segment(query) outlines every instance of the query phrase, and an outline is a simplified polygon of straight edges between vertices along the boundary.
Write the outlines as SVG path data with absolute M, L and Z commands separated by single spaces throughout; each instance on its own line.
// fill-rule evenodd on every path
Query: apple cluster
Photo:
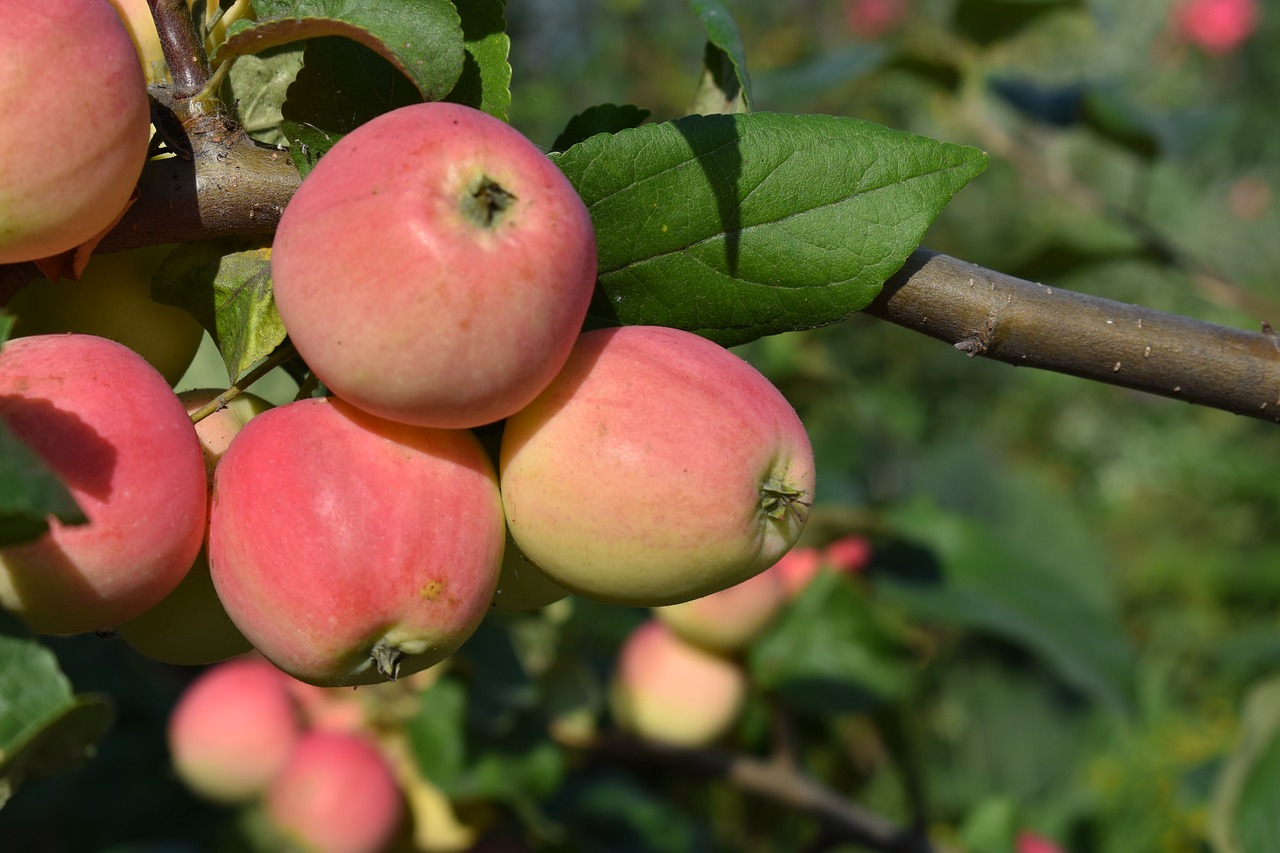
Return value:
M 14 309 L 27 329 L 0 350 L 0 418 L 65 482 L 89 523 L 67 526 L 51 518 L 47 535 L 0 551 L 0 603 L 41 633 L 67 634 L 113 629 L 143 653 L 173 664 L 208 664 L 253 648 L 285 673 L 317 686 L 372 684 L 423 670 L 453 654 L 492 609 L 529 609 L 570 593 L 624 606 L 657 607 L 704 597 L 757 576 L 788 553 L 804 528 L 814 489 L 814 456 L 802 422 L 777 388 L 741 358 L 705 338 L 672 328 L 640 326 L 582 331 L 596 282 L 597 250 L 590 213 L 572 185 L 543 152 L 510 125 L 471 107 L 437 101 L 388 111 L 342 138 L 309 173 L 282 215 L 271 250 L 272 293 L 292 345 L 325 391 L 272 408 L 251 399 L 192 424 L 190 412 L 212 399 L 214 390 L 179 399 L 170 386 L 191 356 L 179 353 L 165 374 L 140 354 L 142 345 L 34 322 L 39 298 L 63 306 L 68 292 L 26 290 Z M 59 49 L 63 41 L 102 48 L 93 64 L 58 58 L 57 68 L 89 68 L 116 98 L 146 98 L 139 59 L 119 18 L 105 0 L 48 3 L 0 36 L 6 64 L 18 48 Z M 22 185 L 28 175 L 1 171 L 0 261 L 31 259 L 74 248 L 111 222 L 75 213 L 50 186 Z M 106 99 L 97 133 L 92 172 L 122 176 L 123 188 L 85 208 L 120 213 L 145 155 L 146 114 Z M 144 141 L 129 170 L 118 161 L 135 131 Z M 30 155 L 20 148 L 0 149 L 0 171 Z M 0 105 L 22 102 L 6 75 L 0 83 Z M 36 207 L 75 219 L 54 225 L 27 211 Z

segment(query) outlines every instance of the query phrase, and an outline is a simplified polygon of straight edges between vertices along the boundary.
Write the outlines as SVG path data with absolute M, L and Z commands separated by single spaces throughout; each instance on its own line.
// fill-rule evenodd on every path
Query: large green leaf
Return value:
M 342 36 L 375 51 L 409 79 L 425 100 L 440 100 L 453 89 L 463 70 L 465 54 L 461 22 L 456 7 L 448 0 L 255 0 L 254 8 L 259 18 L 255 22 L 242 19 L 231 26 L 228 37 L 212 59 L 219 64 L 241 55 L 254 54 L 291 42 L 325 36 Z
M 896 543 L 877 549 L 873 575 L 878 579 L 878 592 L 928 619 L 987 631 L 1035 652 L 1066 681 L 1119 711 L 1132 709 L 1136 653 L 1116 615 L 1101 606 L 1063 578 L 1053 563 L 1035 552 L 1018 548 L 973 521 L 923 501 L 901 509 L 892 519 L 892 528 L 900 538 Z
M 599 288 L 590 316 L 597 325 L 657 324 L 690 330 L 730 346 L 788 330 L 807 329 L 838 322 L 866 306 L 917 246 L 929 224 L 957 191 L 986 167 L 987 156 L 976 149 L 941 142 L 858 120 L 827 115 L 756 114 L 695 116 L 587 139 L 554 157 L 589 207 L 599 243 Z
M 1228 758 L 1218 779 L 1214 794 L 1210 819 L 1211 835 L 1215 853 L 1262 853 L 1273 849 L 1280 834 L 1280 811 L 1276 805 L 1280 800 L 1280 678 L 1274 677 L 1252 688 L 1245 701 L 1240 742 L 1233 754 Z
M 109 728 L 114 716 L 112 705 L 105 697 L 94 695 L 76 696 L 49 649 L 37 641 L 9 615 L 0 614 L 0 806 L 28 778 L 37 778 L 61 771 L 84 760 L 94 744 Z
M 478 108 L 506 122 L 511 104 L 511 69 L 508 59 L 510 45 L 504 14 L 505 0 L 456 0 L 456 6 L 461 18 L 466 56 L 462 73 L 448 100 Z

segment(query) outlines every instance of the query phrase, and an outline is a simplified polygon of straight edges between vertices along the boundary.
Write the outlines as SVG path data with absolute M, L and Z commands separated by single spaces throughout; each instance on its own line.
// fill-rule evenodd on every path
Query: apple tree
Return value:
M 587 850 L 874 850 L 900 853 L 1270 849 L 1280 740 L 1277 493 L 1265 462 L 1280 409 L 1280 339 L 1266 319 L 1277 252 L 1272 93 L 1280 62 L 1263 49 L 1280 24 L 1249 0 L 1130 4 L 1115 0 L 846 0 L 842 3 L 326 0 L 0 0 L 0 649 L 0 835 L 24 849 Z M 1222 156 L 1223 172 L 1194 157 L 1199 145 Z

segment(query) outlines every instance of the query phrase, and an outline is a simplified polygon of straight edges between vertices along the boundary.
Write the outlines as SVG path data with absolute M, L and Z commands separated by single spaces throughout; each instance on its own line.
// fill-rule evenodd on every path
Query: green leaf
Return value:
M 270 270 L 270 249 L 257 241 L 235 238 L 183 244 L 164 260 L 153 278 L 152 295 L 159 302 L 181 307 L 197 319 L 209 332 L 222 356 L 230 379 L 236 380 L 283 342 L 287 335 L 272 298 Z
M 257 54 L 241 57 L 229 71 L 227 103 L 235 103 L 238 116 L 247 133 L 255 139 L 266 144 L 287 146 L 290 140 L 281 129 L 282 107 L 286 100 L 288 89 L 302 69 L 305 46 L 301 44 L 290 44 L 267 50 Z
M 64 524 L 83 524 L 87 519 L 61 481 L 31 449 L 11 432 L 7 424 L 0 420 L 0 547 L 19 544 L 39 538 L 48 528 L 48 518 L 51 514 Z
M 1272 678 L 1252 687 L 1245 700 L 1240 743 L 1223 767 L 1215 787 L 1210 815 L 1210 834 L 1215 853 L 1260 853 L 1271 849 L 1280 835 L 1280 812 L 1275 808 L 1280 799 L 1280 678 Z
M 453 89 L 463 70 L 465 52 L 461 23 L 457 10 L 449 0 L 279 0 L 255 0 L 256 21 L 239 20 L 229 28 L 227 39 L 212 59 L 217 64 L 296 41 L 326 36 L 340 36 L 354 41 L 379 54 L 408 78 L 425 100 L 440 100 Z
M 696 116 L 591 138 L 553 157 L 583 197 L 591 213 L 599 246 L 599 284 L 589 317 L 594 325 L 659 324 L 696 332 L 726 345 L 742 344 L 761 336 L 837 323 L 866 306 L 917 246 L 929 224 L 957 191 L 986 167 L 987 156 L 976 149 L 936 141 L 860 120 L 832 116 L 755 113 L 746 115 Z
M 708 40 L 704 53 L 703 72 L 689 110 L 693 114 L 721 114 L 750 112 L 752 102 L 751 85 L 746 65 L 745 50 L 738 27 L 729 10 L 721 0 L 690 0 L 691 7 L 706 28 Z
M 82 761 L 110 726 L 115 714 L 108 699 L 95 695 L 74 696 L 69 683 L 58 666 L 52 651 L 37 641 L 10 616 L 0 614 L 0 804 L 7 800 L 25 779 L 43 777 L 66 769 Z
M 913 674 L 910 661 L 894 631 L 876 615 L 868 599 L 842 575 L 824 570 L 814 579 L 768 631 L 750 648 L 749 665 L 753 678 L 799 710 L 821 717 L 833 714 L 862 712 L 901 695 Z
M 421 694 L 418 713 L 406 723 L 406 731 L 419 769 L 424 777 L 447 792 L 456 788 L 465 768 L 466 762 L 465 748 L 466 690 L 457 679 L 445 676 Z
M 355 42 L 341 38 L 324 37 L 310 40 L 305 48 L 303 65 L 287 92 L 287 98 L 282 108 L 282 130 L 289 139 L 291 154 L 304 177 L 317 160 L 345 135 L 372 118 L 397 108 L 422 102 L 422 96 L 397 68 L 378 54 Z
M 504 121 L 508 120 L 511 98 L 510 90 L 511 68 L 508 61 L 510 40 L 506 32 L 505 0 L 456 0 L 456 6 L 461 18 L 466 56 L 461 76 L 447 100 L 478 108 Z
M 1132 708 L 1136 653 L 1116 615 L 1085 596 L 1075 585 L 1063 579 L 1049 559 L 1016 548 L 966 518 L 922 502 L 905 507 L 890 523 L 902 540 L 877 549 L 873 572 L 879 594 L 906 606 L 926 619 L 988 631 L 1031 650 L 1053 667 L 1064 680 L 1122 712 Z
M 572 117 L 553 144 L 551 150 L 557 152 L 562 152 L 574 145 L 600 133 L 617 133 L 624 130 L 640 126 L 650 115 L 650 111 L 633 105 L 604 104 L 591 107 Z

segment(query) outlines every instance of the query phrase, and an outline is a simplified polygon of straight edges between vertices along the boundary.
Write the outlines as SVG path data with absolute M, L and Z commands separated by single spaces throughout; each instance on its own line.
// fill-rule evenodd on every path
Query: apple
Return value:
M 663 622 L 652 618 L 638 626 L 622 644 L 610 683 L 610 708 L 618 727 L 645 738 L 684 747 L 704 747 L 724 735 L 736 720 L 743 705 L 746 689 L 746 675 L 736 663 L 683 641 Z
M 242 803 L 262 794 L 284 766 L 302 731 L 297 707 L 286 686 L 284 675 L 268 662 L 254 656 L 223 662 L 204 671 L 185 688 L 170 716 L 166 735 L 175 772 L 189 788 L 203 797 L 223 803 Z
M 769 571 L 778 576 L 789 598 L 794 598 L 808 585 L 821 569 L 823 564 L 823 554 L 816 547 L 806 546 L 798 546 L 782 556 Z
M 506 123 L 467 106 L 438 102 L 402 107 L 374 118 L 339 141 L 308 174 L 286 208 L 272 244 L 272 276 L 276 303 L 293 345 L 333 394 L 381 418 L 440 428 L 468 428 L 500 420 L 526 405 L 549 383 L 564 362 L 585 317 L 596 276 L 596 247 L 590 215 L 569 181 L 535 145 Z
M 803 424 L 781 393 L 750 365 L 729 351 L 697 335 L 669 328 L 636 326 L 587 332 L 581 336 L 559 376 L 532 404 L 506 419 L 500 455 L 501 488 L 509 531 L 521 550 L 553 581 L 582 596 L 609 603 L 652 607 L 697 598 L 740 582 L 771 566 L 793 545 L 803 528 L 814 490 L 814 458 Z
M 654 608 L 653 615 L 669 626 L 682 640 L 720 654 L 732 654 L 742 649 L 765 629 L 780 611 L 787 598 L 787 592 L 781 577 L 775 572 L 766 570 L 742 582 L 706 596 L 675 604 Z
M 210 517 L 209 556 L 214 585 L 227 613 L 253 645 L 277 666 L 299 679 L 320 686 L 369 684 L 422 670 L 445 658 L 471 635 L 490 607 L 502 559 L 504 526 L 495 473 L 480 443 L 470 431 L 421 428 L 376 418 L 336 398 L 312 398 L 289 403 L 255 416 L 238 434 L 217 466 Z
M 115 340 L 136 351 L 160 371 L 171 386 L 177 383 L 188 369 L 203 338 L 204 329 L 191 315 L 179 308 L 154 301 L 150 294 L 151 278 L 173 246 L 161 246 L 92 256 L 77 281 L 38 279 L 26 285 L 13 296 L 4 308 L 16 318 L 12 337 L 69 332 L 91 334 Z
M 1260 15 L 1258 0 L 1186 0 L 1173 8 L 1170 13 L 1175 32 L 1194 44 L 1207 53 L 1220 56 L 1230 54 L 1252 35 L 1258 27 Z
M 251 646 L 227 615 L 215 591 L 209 569 L 206 549 L 202 548 L 195 562 L 176 589 L 157 604 L 140 615 L 117 626 L 116 631 L 131 647 L 154 660 L 177 665 L 198 665 L 214 663 L 249 651 Z M 201 443 L 210 485 L 218 461 L 234 437 L 249 419 L 271 407 L 268 402 L 252 394 L 241 394 L 225 407 L 202 419 L 195 427 Z M 193 389 L 177 395 L 189 413 L 199 409 L 221 393 L 218 389 Z
M 311 731 L 300 738 L 283 768 L 271 783 L 264 797 L 265 811 L 273 827 L 283 836 L 290 848 L 313 853 L 375 853 L 386 848 L 398 828 L 403 814 L 403 802 L 392 768 L 374 744 L 358 733 Z
M 870 562 L 872 555 L 871 543 L 863 536 L 858 534 L 849 534 L 836 539 L 825 546 L 822 552 L 823 562 L 835 570 L 851 573 L 859 572 L 866 568 Z
M 4 0 L 0 14 L 0 117 L 0 264 L 41 259 L 75 248 L 108 228 L 126 208 L 145 161 L 150 139 L 149 98 L 130 35 L 108 0 L 48 0 L 38 3 Z
M 15 339 L 0 348 L 0 419 L 60 477 L 88 519 L 85 525 L 64 525 L 50 517 L 48 531 L 35 541 L 0 549 L 0 602 L 38 633 L 71 634 L 108 628 L 132 618 L 158 603 L 177 586 L 195 560 L 203 540 L 207 514 L 207 479 L 199 440 L 184 407 L 162 376 L 137 353 L 113 341 L 90 335 L 51 335 Z

